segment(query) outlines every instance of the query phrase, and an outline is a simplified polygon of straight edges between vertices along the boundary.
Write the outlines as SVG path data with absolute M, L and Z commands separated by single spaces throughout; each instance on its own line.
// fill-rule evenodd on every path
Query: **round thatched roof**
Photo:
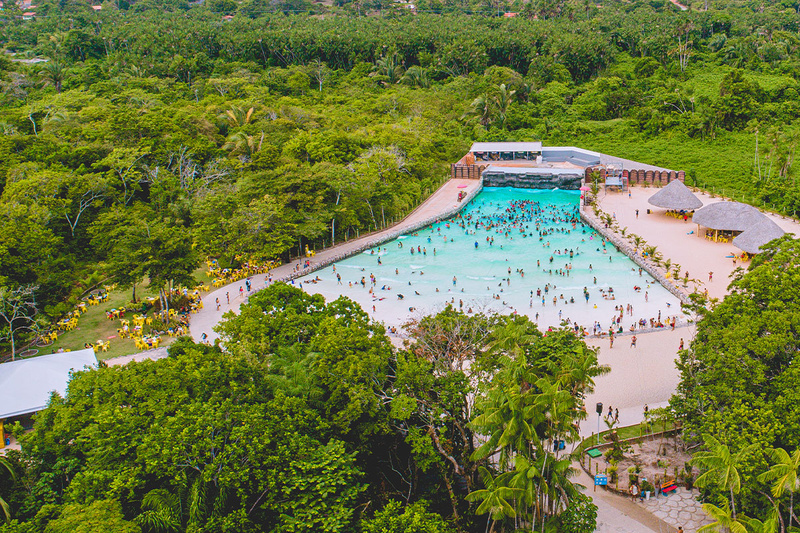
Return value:
M 766 216 L 753 206 L 737 202 L 718 202 L 706 206 L 694 213 L 692 221 L 697 224 L 704 227 L 716 230 L 741 231 L 747 230 L 766 219 Z
M 657 207 L 674 210 L 691 210 L 698 209 L 703 206 L 702 201 L 695 196 L 681 181 L 676 179 L 672 181 L 666 186 L 648 199 L 649 203 Z
M 748 253 L 753 254 L 759 253 L 761 246 L 771 241 L 784 235 L 786 232 L 770 219 L 765 217 L 762 221 L 751 227 L 733 239 L 732 243 L 740 249 Z

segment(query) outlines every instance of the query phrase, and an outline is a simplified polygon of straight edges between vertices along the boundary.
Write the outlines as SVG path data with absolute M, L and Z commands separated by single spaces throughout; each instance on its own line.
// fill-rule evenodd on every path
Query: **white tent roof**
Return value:
M 469 151 L 473 153 L 478 152 L 482 153 L 489 152 L 541 152 L 542 148 L 542 142 L 475 142 Z
M 71 371 L 81 371 L 87 366 L 94 367 L 98 363 L 92 348 L 73 352 L 58 353 L 0 364 L 0 419 L 28 414 L 43 410 L 47 406 L 52 391 L 65 395 Z

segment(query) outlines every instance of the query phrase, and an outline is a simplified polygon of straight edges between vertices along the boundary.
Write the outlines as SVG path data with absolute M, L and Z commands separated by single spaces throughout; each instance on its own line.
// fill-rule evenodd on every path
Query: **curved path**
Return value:
M 463 204 L 457 201 L 459 192 L 464 191 L 469 197 L 480 188 L 480 181 L 468 179 L 450 179 L 415 210 L 397 224 L 378 232 L 374 232 L 318 252 L 312 260 L 312 266 L 328 262 L 339 256 L 346 256 L 356 252 L 367 244 L 416 227 L 423 221 L 450 213 Z M 212 342 L 219 336 L 212 328 L 220 321 L 224 313 L 230 311 L 237 312 L 242 303 L 246 302 L 247 294 L 240 295 L 239 287 L 244 287 L 244 279 L 227 285 L 213 291 L 203 298 L 204 308 L 190 318 L 190 333 L 196 342 L 201 342 L 203 333 L 207 335 L 207 341 Z M 274 279 L 282 279 L 290 276 L 295 267 L 301 265 L 305 258 L 300 258 L 274 269 L 272 275 Z M 258 290 L 265 286 L 267 275 L 261 274 L 251 277 L 253 290 Z M 220 311 L 216 310 L 216 298 L 221 302 Z M 230 295 L 230 304 L 226 293 Z

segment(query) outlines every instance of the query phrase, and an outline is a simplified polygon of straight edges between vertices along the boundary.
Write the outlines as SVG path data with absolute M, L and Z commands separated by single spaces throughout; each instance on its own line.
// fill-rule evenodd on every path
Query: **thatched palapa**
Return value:
M 681 181 L 673 180 L 669 184 L 649 198 L 648 202 L 654 206 L 671 210 L 693 210 L 698 209 L 703 206 L 702 201 L 695 196 Z
M 733 239 L 732 243 L 737 247 L 745 252 L 752 254 L 756 254 L 760 252 L 760 247 L 771 241 L 784 235 L 786 233 L 777 224 L 770 219 L 765 217 L 763 220 L 745 231 Z
M 718 202 L 706 206 L 694 213 L 693 222 L 704 227 L 715 230 L 737 231 L 742 232 L 747 230 L 766 219 L 767 217 L 754 207 L 749 205 L 737 202 Z

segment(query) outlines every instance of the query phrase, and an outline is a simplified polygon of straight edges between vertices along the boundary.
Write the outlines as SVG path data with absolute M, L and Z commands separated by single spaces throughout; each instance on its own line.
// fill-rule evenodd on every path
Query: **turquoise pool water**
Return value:
M 679 314 L 679 301 L 588 226 L 581 222 L 578 213 L 580 192 L 502 188 L 485 188 L 458 216 L 391 241 L 297 280 L 307 292 L 319 293 L 330 299 L 345 295 L 357 301 L 377 319 L 398 327 L 413 316 L 436 312 L 449 303 L 465 311 L 527 314 L 544 327 L 568 321 L 592 330 L 596 323 L 606 331 L 612 325 L 627 332 L 635 321 L 670 317 Z

